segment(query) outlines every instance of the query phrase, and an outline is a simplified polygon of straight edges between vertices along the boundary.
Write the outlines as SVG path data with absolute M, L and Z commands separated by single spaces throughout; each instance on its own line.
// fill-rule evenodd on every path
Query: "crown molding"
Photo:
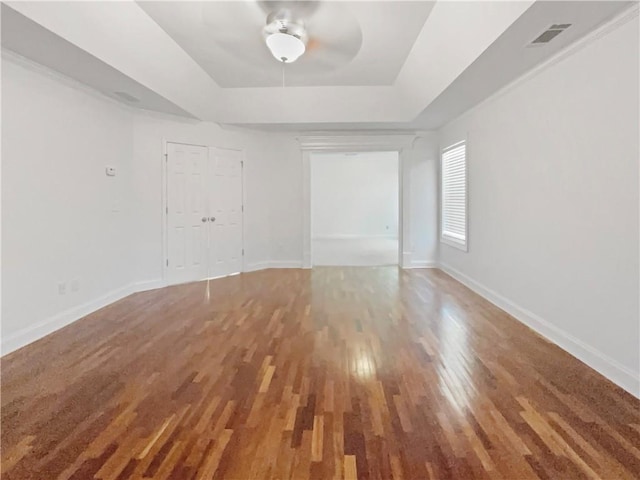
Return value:
M 370 134 L 347 135 L 331 135 L 327 134 L 321 135 L 303 135 L 296 137 L 301 149 L 301 150 L 316 151 L 350 152 L 355 151 L 359 152 L 370 151 L 400 151 L 406 148 L 411 148 L 414 141 L 417 137 L 417 133 L 397 134 L 391 134 L 369 133 Z

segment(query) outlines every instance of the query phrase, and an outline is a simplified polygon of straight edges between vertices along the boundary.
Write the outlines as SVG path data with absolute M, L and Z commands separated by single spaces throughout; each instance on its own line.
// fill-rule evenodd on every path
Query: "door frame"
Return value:
M 162 281 L 163 286 L 168 286 L 168 238 L 168 183 L 169 179 L 168 170 L 168 144 L 190 145 L 191 146 L 203 147 L 207 149 L 207 157 L 209 160 L 211 148 L 217 148 L 223 150 L 230 150 L 240 152 L 241 156 L 241 179 L 242 201 L 241 219 L 242 223 L 242 251 L 243 251 L 240 274 L 246 271 L 245 255 L 244 256 L 245 243 L 244 206 L 246 202 L 244 161 L 246 156 L 245 149 L 205 145 L 198 143 L 183 142 L 164 139 L 162 139 L 161 198 L 161 229 L 162 257 L 161 261 Z
M 409 154 L 418 135 L 410 132 L 410 134 L 354 135 L 307 135 L 298 137 L 302 158 L 302 187 L 303 193 L 302 218 L 302 267 L 306 269 L 312 268 L 311 229 L 311 157 L 312 153 L 350 153 L 392 151 L 398 152 L 399 176 L 399 221 L 398 234 L 399 238 L 398 265 L 402 268 L 411 268 L 412 254 L 410 222 L 411 182 L 411 158 Z

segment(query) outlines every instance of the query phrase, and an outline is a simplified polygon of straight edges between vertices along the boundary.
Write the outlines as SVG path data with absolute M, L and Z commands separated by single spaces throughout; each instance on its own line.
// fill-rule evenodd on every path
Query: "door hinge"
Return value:
M 169 264 L 169 260 L 167 258 L 166 262 L 166 266 L 170 265 Z
M 244 212 L 244 205 L 241 206 L 241 211 Z
M 167 205 L 165 210 L 167 215 L 168 213 L 168 206 Z
M 242 254 L 244 257 L 245 252 L 243 248 L 242 250 Z

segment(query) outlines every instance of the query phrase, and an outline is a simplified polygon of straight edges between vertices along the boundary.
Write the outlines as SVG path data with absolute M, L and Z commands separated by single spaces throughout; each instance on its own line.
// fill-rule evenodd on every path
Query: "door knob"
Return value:
M 202 219 L 201 219 L 203 223 L 207 222 L 207 217 L 202 217 Z
M 208 219 L 212 222 L 215 222 L 216 218 L 215 220 L 215 217 L 210 217 L 210 219 Z

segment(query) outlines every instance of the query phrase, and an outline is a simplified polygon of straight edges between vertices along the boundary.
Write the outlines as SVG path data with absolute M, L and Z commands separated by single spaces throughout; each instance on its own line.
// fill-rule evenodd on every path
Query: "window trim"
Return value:
M 468 252 L 469 238 L 469 180 L 468 157 L 468 141 L 464 139 L 453 143 L 442 149 L 440 153 L 440 209 L 439 213 L 440 217 L 440 242 L 464 252 Z M 463 241 L 444 234 L 443 228 L 444 190 L 443 159 L 445 152 L 446 152 L 461 145 L 465 145 L 465 155 L 464 159 L 465 163 L 465 218 L 464 224 L 465 234 L 465 240 Z

